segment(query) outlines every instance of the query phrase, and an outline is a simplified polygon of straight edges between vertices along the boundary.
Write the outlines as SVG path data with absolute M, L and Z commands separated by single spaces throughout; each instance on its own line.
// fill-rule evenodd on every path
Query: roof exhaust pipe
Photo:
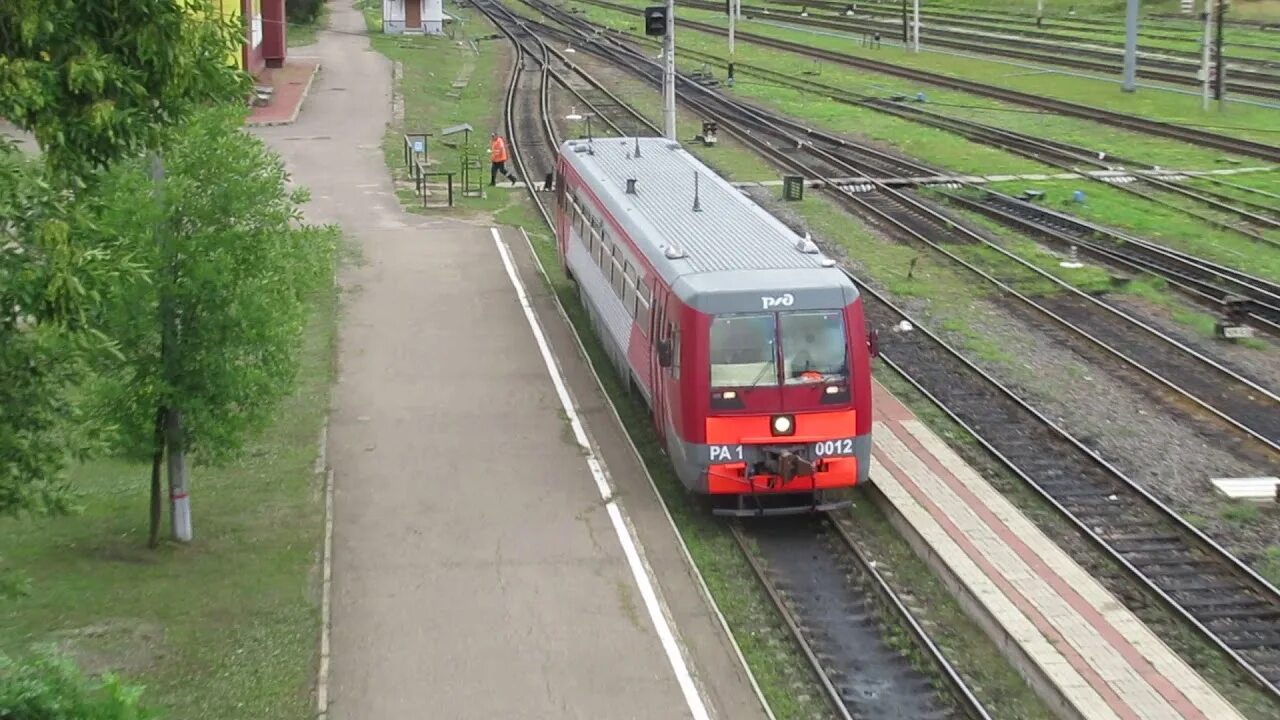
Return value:
M 692 208 L 693 212 L 701 212 L 699 189 L 699 175 L 695 169 L 694 176 L 694 200 Z

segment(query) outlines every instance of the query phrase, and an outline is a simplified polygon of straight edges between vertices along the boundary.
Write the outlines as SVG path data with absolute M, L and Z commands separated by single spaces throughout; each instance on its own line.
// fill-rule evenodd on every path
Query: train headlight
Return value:
M 791 435 L 794 431 L 794 426 L 793 419 L 789 416 L 783 415 L 773 417 L 771 424 L 774 435 Z

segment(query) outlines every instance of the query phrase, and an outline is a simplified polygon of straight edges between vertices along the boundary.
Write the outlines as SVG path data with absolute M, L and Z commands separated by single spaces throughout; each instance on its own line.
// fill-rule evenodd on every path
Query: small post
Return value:
M 909 42 L 908 10 L 907 9 L 907 0 L 902 0 L 901 4 L 902 24 L 902 40 L 905 47 Z
M 729 20 L 728 31 L 728 50 L 727 85 L 732 86 L 734 82 L 735 38 L 736 19 L 737 13 L 735 6 L 736 0 L 727 0 Z
M 1043 10 L 1043 4 L 1044 0 L 1037 0 L 1036 19 L 1036 25 L 1038 29 L 1042 26 Z
M 913 52 L 919 53 L 920 48 L 920 29 L 919 6 L 919 0 L 913 0 L 913 21 L 912 30 Z
M 666 31 L 664 39 L 664 136 L 673 142 L 677 140 L 675 84 L 675 42 L 674 38 L 675 26 L 675 11 L 674 0 L 666 0 Z
M 1225 97 L 1225 64 L 1223 60 L 1223 38 L 1226 3 L 1222 0 L 1216 0 L 1217 18 L 1216 17 L 1215 64 L 1216 77 L 1215 82 L 1215 97 L 1219 102 L 1219 111 L 1223 108 Z
M 1136 88 L 1136 75 L 1137 61 L 1136 57 L 1138 25 L 1139 0 L 1127 0 L 1126 7 L 1126 34 L 1124 54 L 1122 91 L 1132 93 Z
M 1207 110 L 1209 105 L 1210 91 L 1210 58 L 1213 18 L 1211 5 L 1214 0 L 1204 0 L 1204 6 L 1201 14 L 1204 30 L 1202 42 L 1201 72 L 1202 110 Z

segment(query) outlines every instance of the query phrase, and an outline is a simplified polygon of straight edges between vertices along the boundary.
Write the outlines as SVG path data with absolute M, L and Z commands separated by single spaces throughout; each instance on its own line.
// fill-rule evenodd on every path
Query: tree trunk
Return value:
M 166 412 L 165 408 L 159 407 L 157 411 L 154 427 L 153 456 L 150 491 L 150 520 L 148 544 L 148 548 L 157 548 L 159 541 L 160 528 L 162 517 L 162 491 L 161 487 L 162 469 L 165 447 L 165 437 L 164 433 Z
M 171 501 L 172 535 L 174 540 L 181 542 L 191 542 L 193 534 L 188 490 L 189 486 L 187 458 L 185 454 L 185 445 L 181 410 L 169 409 L 166 414 L 165 429 L 165 436 L 167 451 L 169 488 Z

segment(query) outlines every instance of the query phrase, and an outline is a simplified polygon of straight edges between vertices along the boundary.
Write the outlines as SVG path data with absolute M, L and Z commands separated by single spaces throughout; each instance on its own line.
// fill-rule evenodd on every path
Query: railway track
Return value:
M 893 327 L 906 320 L 914 331 L 882 335 L 881 358 L 972 434 L 988 450 L 1124 570 L 1130 578 L 1162 600 L 1169 609 L 1199 631 L 1274 699 L 1280 700 L 1280 591 L 1126 476 L 889 301 L 884 295 L 854 277 L 863 294 L 866 311 L 873 327 Z M 559 33 L 601 58 L 644 75 L 645 57 L 597 36 L 592 26 L 537 0 L 525 2 L 569 30 L 542 27 L 546 32 Z M 756 142 L 753 146 L 772 160 L 786 159 L 785 151 Z M 751 132 L 728 124 L 725 129 L 752 145 Z M 852 193 L 836 189 L 835 194 L 851 198 Z
M 1106 184 L 1159 205 L 1193 217 L 1207 224 L 1271 246 L 1280 247 L 1280 242 L 1262 233 L 1280 230 L 1280 213 L 1276 197 L 1256 201 L 1215 191 L 1189 188 L 1161 177 L 1154 166 L 1105 154 L 1100 157 L 1098 151 L 948 116 L 898 99 L 866 96 L 807 79 L 802 80 L 786 74 L 744 63 L 734 63 L 738 71 L 803 92 L 818 95 L 842 103 L 867 108 L 957 134 L 975 142 L 1004 150 L 1070 172 L 1079 172 L 1082 167 L 1123 173 L 1129 167 L 1133 173 L 1102 177 L 1084 174 L 1087 179 Z M 1190 199 L 1211 211 L 1236 216 L 1237 222 L 1227 222 L 1213 215 L 1178 204 L 1128 184 L 1127 180 L 1137 180 L 1160 191 Z M 682 50 L 682 55 L 713 65 L 722 64 L 723 58 L 697 51 Z M 633 39 L 655 47 L 659 44 L 641 36 Z M 1221 180 L 1207 176 L 1208 181 L 1227 187 Z M 1244 187 L 1245 192 L 1265 193 Z
M 838 523 L 824 517 L 731 525 L 735 539 L 820 681 L 839 717 L 847 719 L 897 717 L 919 720 L 976 719 L 990 717 L 906 606 Z M 909 659 L 885 640 L 884 624 L 905 628 L 916 650 L 934 667 L 929 676 L 913 667 Z M 942 694 L 930 682 L 940 677 L 946 690 Z
M 742 526 L 734 525 L 734 535 L 811 665 L 839 718 L 892 716 L 936 720 L 959 718 L 986 720 L 990 717 L 902 601 L 838 526 L 823 519 L 785 530 L 779 523 L 750 534 L 755 543 L 747 543 Z M 526 147 L 540 155 L 543 147 L 559 146 L 558 132 L 548 116 L 535 123 L 523 107 L 550 107 L 549 93 L 552 79 L 564 86 L 604 90 L 603 86 L 575 67 L 576 82 L 550 70 L 553 51 L 501 5 L 482 0 L 475 5 L 498 24 L 517 49 L 517 67 L 509 84 L 505 112 L 517 168 L 527 176 Z M 909 632 L 917 651 L 933 666 L 933 673 L 923 672 L 890 643 L 878 615 Z M 550 228 L 551 213 L 541 192 L 530 186 L 528 191 Z M 619 101 L 615 109 L 630 115 L 633 123 L 657 131 L 644 117 Z M 524 82 L 532 74 L 524 61 L 541 58 L 538 82 Z M 802 585 L 822 598 L 798 592 Z M 946 690 L 942 695 L 934 685 L 938 680 Z
M 1124 367 L 1132 369 L 1169 394 L 1175 403 L 1188 402 L 1256 443 L 1268 453 L 1280 453 L 1280 395 L 1108 303 L 1082 291 L 1014 253 L 912 193 L 876 181 L 872 178 L 935 176 L 940 173 L 914 161 L 814 129 L 731 98 L 683 77 L 678 79 L 685 101 L 707 117 L 716 117 L 786 169 L 839 186 L 837 179 L 855 175 L 858 189 L 872 192 L 844 192 L 839 197 L 859 214 L 911 243 L 921 244 L 966 271 L 978 276 L 1015 304 L 1032 310 L 1035 316 L 1069 333 Z M 977 244 L 1000 255 L 1002 263 L 983 268 L 959 255 L 954 247 Z M 646 81 L 656 83 L 660 71 L 655 61 L 628 48 L 627 66 L 643 70 Z M 1054 296 L 1033 297 L 1016 289 L 1030 277 L 1060 291 Z M 527 4 L 555 16 L 557 10 L 539 0 L 526 0 Z M 1135 258 L 1150 269 L 1168 271 L 1167 264 Z M 566 14 L 570 21 L 594 35 L 596 27 Z M 1123 242 L 1111 252 L 1130 255 L 1139 252 Z M 1027 219 L 1015 215 L 1007 219 L 1015 226 Z
M 1142 133 L 1170 138 L 1245 156 L 1261 158 L 1270 162 L 1280 162 L 1280 146 L 1273 145 L 1149 119 L 935 73 L 830 51 L 763 35 L 739 30 L 735 33 L 738 40 L 837 64 L 871 71 L 1004 101 L 1012 104 L 1090 120 Z M 727 30 L 715 25 L 677 18 L 677 26 L 719 36 L 727 36 Z M 580 2 L 634 15 L 636 8 L 603 0 L 577 0 Z
M 972 31 L 947 30 L 922 22 L 921 41 L 924 46 L 948 49 L 981 56 L 993 56 L 1108 75 L 1120 75 L 1122 58 L 1118 53 L 1073 46 L 1062 42 L 1051 43 L 996 34 L 989 26 L 978 36 Z M 853 34 L 879 33 L 891 35 L 896 25 L 892 22 L 844 15 L 843 11 L 819 17 L 810 12 L 792 11 L 744 5 L 743 16 L 746 20 L 789 25 L 800 30 L 808 28 L 840 32 L 851 40 Z M 1136 74 L 1139 79 L 1156 81 L 1179 86 L 1199 88 L 1202 82 L 1196 77 L 1198 64 L 1146 56 L 1139 59 Z M 1264 71 L 1237 67 L 1227 71 L 1226 89 L 1232 93 L 1273 100 L 1280 99 L 1280 76 Z M 708 2 L 685 2 L 682 6 L 705 10 L 722 10 L 723 6 Z
M 944 25 L 950 28 L 963 28 L 975 33 L 1013 35 L 1057 43 L 1072 43 L 1081 47 L 1068 49 L 1094 49 L 1094 57 L 1119 59 L 1123 50 L 1123 22 L 1118 20 L 1103 20 L 1092 29 L 1059 24 L 1050 19 L 1037 28 L 1033 18 L 994 18 L 972 13 L 962 15 L 921 8 L 922 38 L 928 38 L 929 25 Z M 1142 40 L 1168 40 L 1193 44 L 1199 43 L 1203 32 L 1202 28 L 1187 34 L 1152 33 L 1148 26 L 1141 30 L 1137 51 L 1149 55 L 1180 59 L 1182 68 L 1200 63 L 1200 52 L 1141 44 Z M 879 7 L 875 4 L 859 3 L 851 17 L 883 18 L 884 25 L 901 35 L 901 8 L 893 6 Z M 826 0 L 768 0 L 768 4 L 824 10 L 844 17 L 851 3 Z M 1228 74 L 1244 67 L 1263 70 L 1280 67 L 1280 62 L 1243 57 L 1228 57 Z M 1117 34 L 1116 41 L 1099 40 L 1095 37 L 1082 37 L 1072 33 L 1096 33 L 1100 31 Z M 1229 41 L 1226 49 L 1237 47 L 1258 47 Z M 1279 53 L 1278 48 L 1262 46 L 1261 49 Z M 1139 57 L 1140 64 L 1158 58 Z

